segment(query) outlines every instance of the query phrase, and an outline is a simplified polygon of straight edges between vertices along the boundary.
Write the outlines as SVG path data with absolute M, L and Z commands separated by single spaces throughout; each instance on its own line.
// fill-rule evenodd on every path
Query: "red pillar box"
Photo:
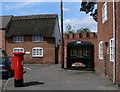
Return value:
M 21 52 L 15 52 L 13 53 L 14 55 L 12 59 L 13 61 L 12 60 L 13 64 L 12 68 L 14 71 L 14 86 L 17 87 L 23 87 L 23 57 L 25 53 Z
M 12 56 L 11 59 L 11 70 L 15 71 L 13 70 L 15 70 L 16 60 L 16 56 Z

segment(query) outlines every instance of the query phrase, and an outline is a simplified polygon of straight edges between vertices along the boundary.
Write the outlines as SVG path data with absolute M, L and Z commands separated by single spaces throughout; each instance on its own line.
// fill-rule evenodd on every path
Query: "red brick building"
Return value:
M 13 55 L 13 52 L 25 52 L 24 59 L 24 63 L 46 63 L 53 64 L 58 63 L 58 59 L 59 55 L 58 54 L 60 42 L 61 37 L 60 34 L 59 26 L 58 21 L 58 16 L 55 14 L 47 14 L 43 15 L 39 15 L 21 16 L 12 16 L 12 18 L 8 25 L 8 28 L 5 30 L 3 30 L 5 33 L 4 37 L 6 38 L 2 40 L 6 41 L 4 43 L 5 47 L 4 48 L 8 55 L 11 56 Z
M 1 21 L 0 26 L 0 48 L 6 49 L 5 48 L 5 39 L 4 41 L 5 37 L 5 31 L 8 27 L 9 24 L 12 17 L 13 16 L 0 16 L 0 23 Z
M 67 65 L 66 64 L 67 60 L 66 62 L 67 54 L 67 44 L 75 41 L 80 41 L 89 42 L 94 45 L 94 52 L 93 50 L 94 58 L 94 65 L 97 66 L 97 62 L 96 64 L 97 59 L 96 54 L 97 56 L 97 34 L 95 32 L 91 32 L 89 33 L 85 32 L 83 33 L 79 33 L 73 34 L 75 33 L 64 34 L 64 52 L 65 52 L 64 56 L 65 54 L 64 59 L 64 68 L 68 68 L 66 67 Z M 92 61 L 91 60 L 91 62 L 92 62 Z
M 120 2 L 114 2 L 116 3 L 110 2 L 98 2 L 98 56 L 97 54 L 98 61 L 97 59 L 98 63 L 97 71 L 108 78 L 114 82 L 112 83 L 118 82 L 116 83 L 120 84 L 120 57 L 119 59 L 120 55 Z

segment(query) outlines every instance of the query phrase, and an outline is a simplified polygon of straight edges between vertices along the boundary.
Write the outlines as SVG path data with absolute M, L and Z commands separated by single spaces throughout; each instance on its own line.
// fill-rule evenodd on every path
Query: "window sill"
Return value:
M 33 41 L 33 43 L 40 43 L 44 41 L 42 41 Z
M 111 63 L 114 63 L 114 60 L 110 60 Z
M 107 23 L 107 20 L 103 20 L 102 23 L 103 25 L 106 21 Z
M 103 58 L 98 58 L 101 60 L 103 60 Z
M 34 58 L 43 58 L 43 56 L 31 56 Z
M 15 43 L 25 43 L 23 42 L 12 42 Z

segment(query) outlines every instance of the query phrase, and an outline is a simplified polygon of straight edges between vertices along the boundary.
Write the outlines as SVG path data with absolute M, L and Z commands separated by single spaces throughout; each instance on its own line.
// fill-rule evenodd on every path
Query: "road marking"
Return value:
M 24 69 L 31 70 L 32 70 L 32 69 L 25 67 L 24 68 Z
M 2 90 L 5 90 L 9 80 L 13 78 L 9 78 L 6 82 L 4 86 L 3 84 Z

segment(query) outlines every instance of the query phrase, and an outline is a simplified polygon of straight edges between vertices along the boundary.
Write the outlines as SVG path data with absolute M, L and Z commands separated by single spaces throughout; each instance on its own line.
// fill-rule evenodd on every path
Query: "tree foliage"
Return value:
M 89 32 L 90 32 L 92 31 L 88 28 L 80 28 L 75 32 L 78 33 Z
M 87 32 L 91 32 L 91 30 L 90 29 L 86 27 L 78 28 L 78 29 L 73 26 L 69 24 L 66 26 L 66 30 L 65 33 L 80 33 Z
M 75 27 L 70 24 L 69 23 L 66 27 L 66 32 L 64 33 L 75 33 L 76 29 L 75 31 Z
M 2 54 L 3 56 L 7 56 L 7 54 L 5 50 L 2 50 Z
M 95 9 L 95 5 L 97 4 L 97 1 L 93 0 L 82 0 L 80 11 L 87 13 L 86 14 L 90 13 L 90 17 L 91 15 L 96 22 L 97 22 L 97 9 Z

